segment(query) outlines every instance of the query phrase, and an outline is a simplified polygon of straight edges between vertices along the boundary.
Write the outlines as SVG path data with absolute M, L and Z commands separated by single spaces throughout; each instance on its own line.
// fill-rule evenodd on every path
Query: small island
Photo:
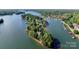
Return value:
M 27 33 L 29 36 L 30 37 L 37 42 L 43 46 L 45 46 L 47 48 L 59 48 L 60 47 L 58 43 L 57 45 L 57 42 L 60 43 L 56 40 L 55 40 L 51 34 L 47 32 L 46 28 L 48 25 L 48 23 L 44 17 L 41 17 L 29 14 L 24 14 L 26 15 L 22 15 L 22 18 L 26 20 L 28 25 L 26 29 Z

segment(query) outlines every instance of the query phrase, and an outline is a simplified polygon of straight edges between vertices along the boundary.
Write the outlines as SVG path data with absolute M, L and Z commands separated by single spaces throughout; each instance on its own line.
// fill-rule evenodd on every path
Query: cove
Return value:
M 25 22 L 21 17 L 21 15 L 17 15 L 13 14 L 14 15 L 10 15 L 0 16 L 0 18 L 3 18 L 4 19 L 4 23 L 2 24 L 0 24 L 0 48 L 5 49 L 3 48 L 8 49 L 34 49 L 41 48 L 39 49 L 43 48 L 45 47 L 43 47 L 36 42 L 30 38 L 28 36 L 25 30 L 27 25 L 26 26 Z

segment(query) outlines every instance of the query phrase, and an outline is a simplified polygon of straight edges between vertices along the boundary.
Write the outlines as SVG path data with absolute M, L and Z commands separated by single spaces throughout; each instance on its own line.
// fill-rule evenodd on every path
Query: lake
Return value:
M 12 14 L 14 15 L 10 15 L 0 16 L 0 20 L 2 17 L 4 19 L 4 23 L 2 24 L 0 24 L 0 48 L 5 49 L 3 48 L 8 49 L 43 49 L 46 48 L 42 46 L 35 41 L 33 40 L 28 36 L 26 31 L 25 31 L 27 24 L 25 24 L 25 22 L 21 17 L 21 15 Z M 47 31 L 55 38 L 59 40 L 61 44 L 61 47 L 59 47 L 64 49 L 65 47 L 65 49 L 68 48 L 79 48 L 79 40 L 78 39 L 74 39 L 70 36 L 72 35 L 69 35 L 68 30 L 67 32 L 64 28 L 63 22 L 62 24 L 61 20 L 53 18 L 51 19 L 47 19 L 47 21 L 49 24 L 47 27 Z M 25 13 L 29 13 L 35 15 L 41 16 L 42 15 L 36 12 L 28 11 L 28 12 Z
M 10 15 L 0 16 L 0 18 L 3 18 L 4 19 L 4 23 L 2 24 L 0 24 L 0 48 L 5 49 L 3 48 L 8 49 L 6 48 L 10 49 L 14 49 L 12 48 L 17 49 L 26 49 L 24 48 L 30 49 L 34 49 L 41 48 L 39 49 L 43 48 L 45 47 L 43 47 L 39 44 L 30 38 L 28 36 L 25 30 L 27 25 L 26 26 L 25 22 L 21 17 L 21 15 L 17 15 L 13 14 L 14 15 Z
M 79 48 L 79 40 L 77 39 L 73 39 L 70 34 L 69 34 L 67 30 L 64 29 L 64 26 L 61 20 L 59 19 L 54 18 L 49 20 L 48 18 L 47 20 L 49 24 L 47 27 L 48 32 L 51 34 L 52 34 L 52 36 L 60 41 L 61 45 L 60 49 L 61 48 L 65 49 L 63 48 L 67 49 L 66 48 L 68 49 L 69 47 L 70 49 L 75 48 L 73 49 L 78 48 Z

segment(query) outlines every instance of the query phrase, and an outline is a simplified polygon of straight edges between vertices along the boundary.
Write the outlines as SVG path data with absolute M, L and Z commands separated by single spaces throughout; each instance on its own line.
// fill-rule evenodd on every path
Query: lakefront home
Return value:
M 75 29 L 79 31 L 79 25 L 75 23 L 73 24 L 74 28 Z

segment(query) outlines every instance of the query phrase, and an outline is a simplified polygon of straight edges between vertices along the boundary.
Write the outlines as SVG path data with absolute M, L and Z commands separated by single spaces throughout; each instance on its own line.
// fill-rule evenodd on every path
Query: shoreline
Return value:
M 27 33 L 30 38 L 35 41 L 36 41 L 36 43 L 40 44 L 42 46 L 47 49 L 49 49 L 47 46 L 43 45 L 42 41 L 40 41 L 33 37 L 29 34 Z
M 77 36 L 78 35 L 74 33 L 72 28 L 66 23 L 63 21 L 61 22 L 63 23 L 65 28 L 67 28 L 65 29 L 69 31 L 67 32 L 73 37 L 71 38 L 78 39 L 79 39 Z
M 72 38 L 77 39 L 79 39 L 79 35 L 78 35 L 73 32 L 75 30 L 73 29 L 66 23 L 60 18 L 58 17 L 50 17 L 49 15 L 50 20 L 51 18 L 55 18 L 61 20 L 64 26 L 64 30 L 67 30 L 69 34 L 70 34 Z

